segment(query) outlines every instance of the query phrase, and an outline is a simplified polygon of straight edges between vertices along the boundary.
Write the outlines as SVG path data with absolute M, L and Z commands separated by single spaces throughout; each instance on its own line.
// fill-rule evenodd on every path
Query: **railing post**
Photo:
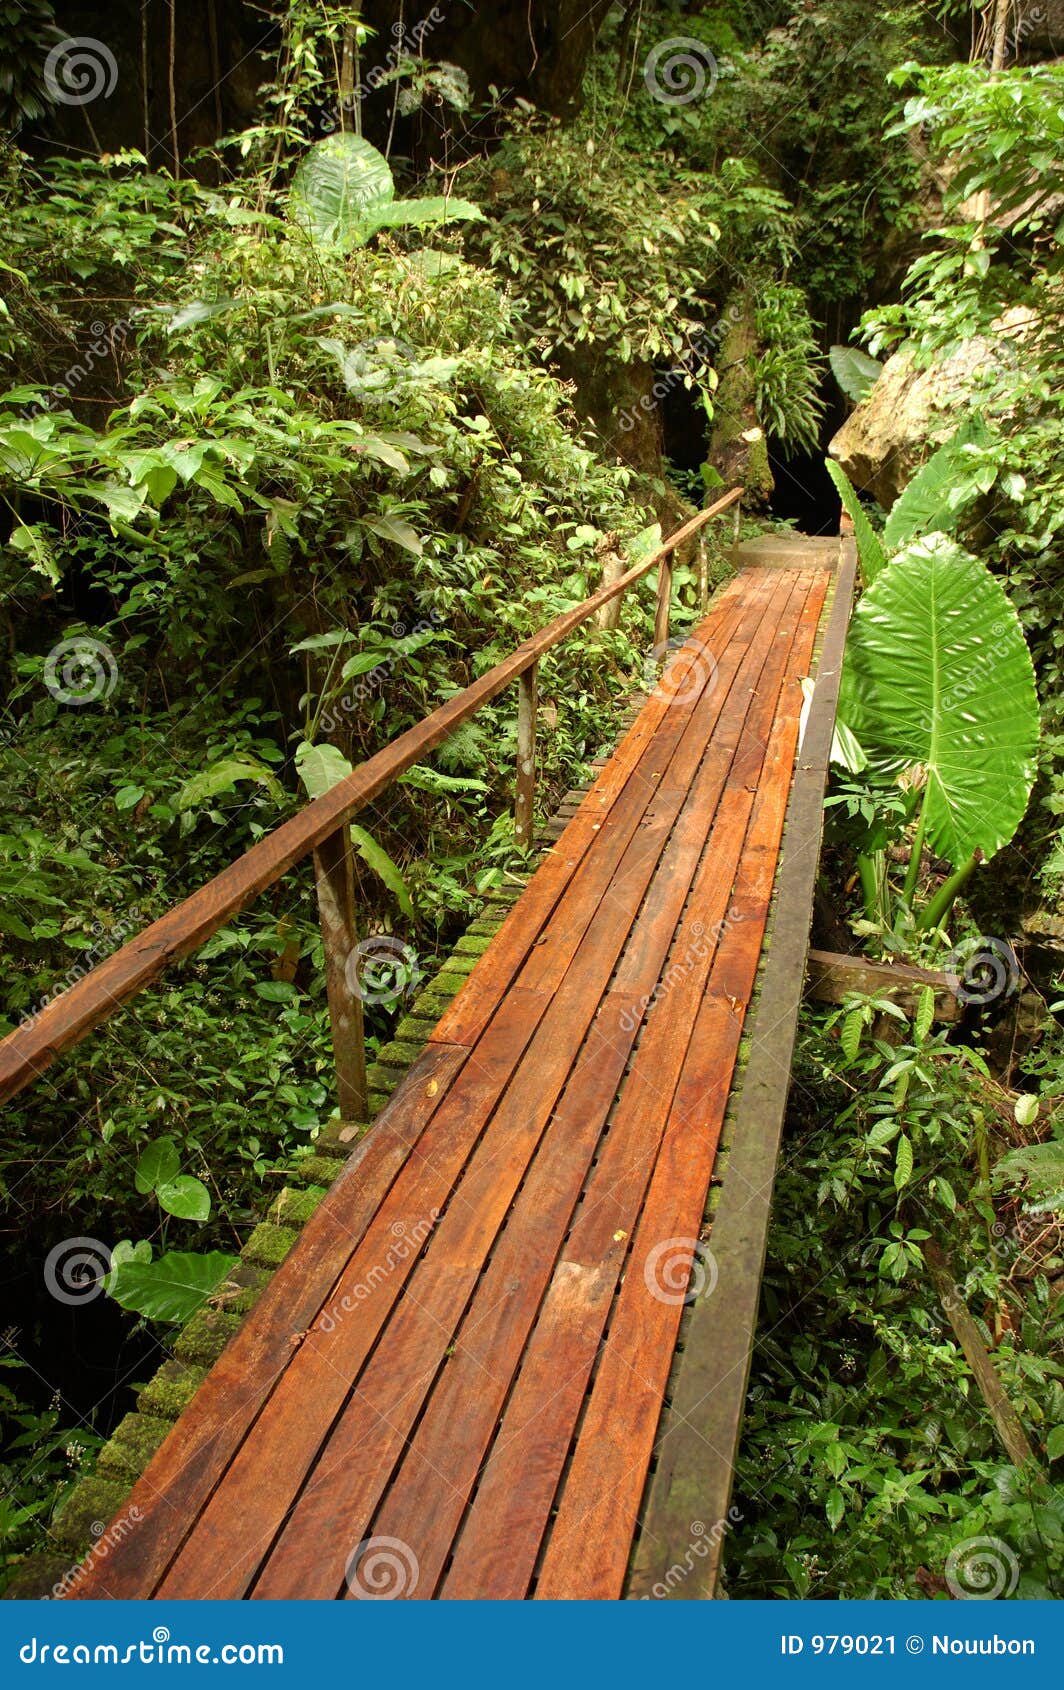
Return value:
M 653 645 L 658 656 L 663 657 L 669 638 L 670 615 L 673 573 L 673 553 L 662 558 L 658 570 L 658 582 Z
M 698 589 L 700 614 L 704 616 L 708 611 L 709 594 L 708 589 L 708 554 L 704 534 L 699 537 L 698 556 Z
M 353 868 L 348 825 L 344 825 L 321 842 L 313 854 L 317 900 L 324 951 L 326 980 L 341 1120 L 365 1122 L 367 1107 L 367 1090 L 362 999 L 348 973 L 358 960 L 353 956 L 357 942 Z
M 534 663 L 518 677 L 517 767 L 515 806 L 515 843 L 519 849 L 527 849 L 532 835 L 534 798 L 538 691 L 538 663 Z

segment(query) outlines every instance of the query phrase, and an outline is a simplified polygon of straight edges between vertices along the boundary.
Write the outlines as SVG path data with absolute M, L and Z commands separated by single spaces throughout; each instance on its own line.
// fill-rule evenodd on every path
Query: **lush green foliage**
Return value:
M 1064 1488 L 1008 1466 L 923 1259 L 929 1239 L 944 1243 L 959 1295 L 974 1315 L 1035 1447 L 1057 1459 L 1064 1390 L 1062 1306 L 1050 1283 L 1060 1271 L 1061 1227 L 1008 1184 L 1009 1147 L 1028 1135 L 978 1053 L 933 1030 L 928 999 L 909 1023 L 892 1002 L 855 999 L 848 1008 L 808 1017 L 792 1094 L 791 1127 L 778 1182 L 761 1328 L 735 1497 L 744 1519 L 729 1543 L 729 1593 L 736 1597 L 946 1597 L 948 1557 L 983 1535 L 1005 1545 L 1003 1583 L 1016 1597 L 1059 1597 L 1064 1587 Z M 1059 1134 L 1060 1039 L 1043 1059 L 1044 1115 Z

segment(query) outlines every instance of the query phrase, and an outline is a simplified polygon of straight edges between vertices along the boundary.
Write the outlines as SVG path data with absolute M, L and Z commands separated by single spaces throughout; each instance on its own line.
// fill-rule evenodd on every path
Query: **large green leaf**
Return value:
M 829 348 L 829 361 L 837 382 L 847 397 L 856 403 L 862 402 L 868 395 L 883 369 L 882 363 L 857 348 L 836 344 Z
M 134 1176 L 136 1189 L 142 1194 L 147 1194 L 176 1177 L 180 1167 L 180 1159 L 174 1140 L 167 1136 L 158 1139 L 146 1146 L 137 1163 Z
M 181 787 L 176 798 L 176 809 L 183 811 L 194 809 L 211 799 L 234 790 L 238 781 L 250 780 L 264 786 L 279 803 L 284 797 L 283 789 L 276 777 L 267 767 L 256 760 L 246 756 L 228 756 L 221 759 L 190 777 Z
M 373 206 L 367 211 L 364 222 L 364 234 L 385 227 L 408 227 L 444 224 L 457 221 L 483 220 L 483 214 L 479 207 L 468 201 L 440 196 L 408 200 L 394 201 L 388 204 Z
M 208 1189 L 199 1179 L 189 1175 L 179 1176 L 157 1186 L 155 1194 L 161 1208 L 167 1213 L 177 1218 L 205 1223 L 210 1217 L 211 1201 Z
M 825 460 L 827 470 L 839 493 L 842 506 L 853 522 L 863 585 L 869 586 L 887 562 L 887 555 L 881 540 L 873 528 L 856 491 L 839 465 L 829 458 Z
M 1034 1192 L 1052 1193 L 1064 1190 L 1064 1144 L 1053 1141 L 1021 1147 L 1008 1152 L 996 1163 L 993 1172 L 996 1181 L 1018 1182 L 1025 1178 Z
M 311 799 L 319 797 L 352 772 L 352 766 L 337 748 L 326 742 L 315 746 L 303 741 L 296 751 L 297 770 Z M 393 894 L 404 914 L 413 920 L 415 912 L 408 886 L 398 866 L 381 845 L 362 827 L 351 823 L 350 834 L 355 851 Z
M 290 190 L 290 207 L 294 220 L 323 245 L 346 247 L 354 244 L 370 210 L 381 212 L 395 197 L 391 170 L 384 156 L 366 140 L 349 133 L 337 133 L 312 145 L 295 171 Z
M 304 741 L 298 746 L 295 756 L 296 769 L 310 799 L 315 800 L 329 791 L 332 787 L 352 773 L 353 766 L 337 747 L 327 742 L 315 744 Z
M 176 1323 L 186 1322 L 220 1287 L 236 1267 L 239 1258 L 217 1252 L 203 1254 L 170 1252 L 153 1262 L 124 1260 L 112 1275 L 108 1288 L 111 1295 L 121 1306 L 134 1311 L 148 1319 Z
M 884 525 L 883 542 L 888 553 L 893 553 L 911 540 L 937 531 L 952 533 L 957 518 L 979 493 L 989 490 L 997 476 L 997 466 L 973 455 L 969 448 L 986 443 L 987 431 L 980 417 L 964 426 L 932 455 L 906 487 L 893 506 Z
M 377 230 L 389 227 L 424 226 L 482 218 L 482 211 L 471 202 L 444 197 L 432 197 L 409 201 L 395 201 L 392 173 L 385 156 L 360 136 L 340 132 L 313 144 L 295 172 L 290 191 L 290 208 L 294 220 L 320 244 L 345 249 L 364 244 Z
M 979 849 L 989 858 L 1012 837 L 1026 809 L 1033 778 L 1039 723 L 1033 667 L 1016 614 L 1000 584 L 979 561 L 942 535 L 934 535 L 893 558 L 861 598 L 852 621 L 844 668 L 840 717 L 856 735 L 874 770 L 893 777 L 916 766 L 927 778 L 924 805 L 928 844 L 957 867 Z
M 404 914 L 411 920 L 415 920 L 415 912 L 411 895 L 401 872 L 395 862 L 371 834 L 356 824 L 351 824 L 351 837 L 354 848 L 370 868 L 393 894 Z

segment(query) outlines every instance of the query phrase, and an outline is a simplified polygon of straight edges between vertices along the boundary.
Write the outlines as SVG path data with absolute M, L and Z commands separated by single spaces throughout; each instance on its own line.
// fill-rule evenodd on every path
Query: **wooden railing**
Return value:
M 349 822 L 359 811 L 515 680 L 519 684 L 515 840 L 524 848 L 530 842 L 534 798 L 538 664 L 541 657 L 654 568 L 659 570 L 654 638 L 658 648 L 668 641 L 673 553 L 713 517 L 740 500 L 742 488 L 734 488 L 685 524 L 646 559 L 530 637 L 512 654 L 354 770 L 347 777 L 271 832 L 231 865 L 120 948 L 0 1042 L 0 1104 L 38 1078 L 51 1063 L 176 962 L 190 954 L 309 853 L 313 855 L 341 1117 L 365 1119 L 366 1078 L 361 997 L 348 978 L 348 960 L 358 941 Z

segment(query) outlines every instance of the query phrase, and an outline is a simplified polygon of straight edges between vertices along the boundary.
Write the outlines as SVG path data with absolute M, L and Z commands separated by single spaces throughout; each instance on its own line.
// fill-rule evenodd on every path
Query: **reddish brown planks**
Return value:
M 727 590 L 639 717 L 436 1032 L 430 1052 L 400 1090 L 137 1488 L 144 1524 L 80 1585 L 77 1595 L 329 1597 L 348 1594 L 350 1554 L 368 1537 L 399 1539 L 419 1567 L 414 1596 L 619 1595 L 675 1339 L 679 1308 L 648 1297 L 640 1265 L 663 1239 L 697 1235 L 744 1011 L 753 983 L 794 757 L 800 690 L 824 596 L 824 572 L 748 571 Z
M 660 982 L 669 947 L 704 844 L 707 827 L 721 796 L 738 732 L 722 732 L 720 723 L 657 871 L 616 976 L 512 1216 L 458 1336 L 455 1358 L 449 1359 L 375 1530 L 398 1536 L 417 1530 L 422 1593 L 427 1593 L 440 1570 L 471 1485 L 544 1290 L 648 1000 Z M 745 717 L 764 656 L 764 645 L 736 677 L 734 708 L 737 723 Z M 425 1482 L 444 1465 L 456 1488 L 451 1496 L 435 1499 L 430 1522 L 424 1518 Z
M 632 1257 L 586 1411 L 535 1592 L 538 1598 L 608 1599 L 621 1596 L 641 1496 L 684 1300 L 654 1269 L 655 1254 L 666 1241 L 690 1241 L 693 1261 L 746 1007 L 752 993 L 781 834 L 797 737 L 798 682 L 807 669 L 825 592 L 823 583 L 814 586 L 809 612 L 792 651 L 784 693 L 791 692 L 792 715 L 780 722 L 769 746 L 731 905 L 740 918 L 741 944 L 729 950 L 718 981 L 704 999 L 669 1116 L 646 1205 L 633 1243 Z M 709 1253 L 697 1257 L 697 1280 L 710 1290 L 720 1266 Z
M 554 998 L 465 1173 L 456 1201 L 439 1225 L 381 1348 L 357 1383 L 350 1403 L 333 1429 L 328 1446 L 256 1586 L 255 1596 L 275 1598 L 300 1594 L 334 1595 L 342 1580 L 347 1556 L 361 1538 L 402 1448 L 402 1440 L 425 1395 L 559 1095 L 576 1060 L 587 1031 L 705 749 L 705 730 L 694 732 L 700 715 L 715 716 L 720 710 L 715 686 L 710 697 L 699 696 L 687 728 L 679 709 L 681 740 L 656 789 L 647 784 L 652 801 L 616 870 L 604 878 L 597 852 L 584 864 L 504 1003 L 523 989 Z M 773 623 L 762 615 L 766 630 L 729 659 L 734 672 L 773 635 Z M 339 1514 L 349 1540 L 323 1549 L 323 1534 Z M 609 920 L 593 920 L 609 890 Z
M 120 1533 L 106 1559 L 98 1557 L 72 1593 L 79 1597 L 127 1599 L 151 1594 L 175 1551 L 193 1527 L 213 1489 L 290 1359 L 306 1328 L 313 1322 L 415 1142 L 469 1053 L 462 1048 L 434 1047 L 423 1054 L 408 1076 L 402 1091 L 381 1115 L 373 1131 L 354 1154 L 301 1235 L 299 1248 L 285 1261 L 134 1488 L 125 1511 L 139 1522 L 135 1531 Z
M 442 1595 L 462 1598 L 474 1594 L 511 1599 L 527 1591 L 602 1333 L 642 1200 L 707 979 L 720 967 L 722 950 L 705 940 L 726 917 L 743 846 L 765 742 L 771 728 L 784 670 L 809 587 L 796 582 L 774 632 L 774 647 L 761 677 L 755 708 L 747 715 L 747 700 L 731 730 L 736 747 L 743 733 L 744 756 L 737 761 L 709 842 L 698 840 L 699 872 L 689 908 L 677 934 L 681 962 L 674 983 L 651 1012 L 635 1064 L 623 1090 L 615 1120 L 551 1284 L 500 1427 L 492 1455 L 458 1543 Z

